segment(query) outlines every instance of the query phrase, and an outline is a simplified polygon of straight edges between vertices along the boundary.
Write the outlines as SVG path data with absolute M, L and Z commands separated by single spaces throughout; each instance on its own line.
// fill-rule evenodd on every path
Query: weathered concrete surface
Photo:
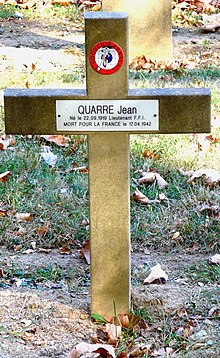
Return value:
M 128 87 L 128 78 L 127 74 L 128 70 L 127 45 L 128 37 L 127 39 L 128 27 L 128 16 L 124 13 L 117 13 L 111 14 L 103 12 L 99 12 L 95 14 L 96 15 L 89 13 L 85 15 L 86 45 L 86 75 L 87 73 L 86 82 L 86 87 L 89 98 L 104 99 L 109 98 L 114 99 L 118 99 L 118 97 L 127 95 Z M 89 59 L 92 48 L 98 43 L 106 40 L 117 43 L 123 50 L 124 54 L 124 62 L 120 70 L 110 75 L 101 75 L 95 71 L 90 64 L 90 60 Z
M 130 302 L 130 214 L 129 185 L 130 181 L 129 174 L 129 135 L 122 133 L 100 133 L 89 135 L 89 182 L 90 204 L 90 223 L 91 257 L 91 289 L 92 311 L 106 315 L 113 316 L 113 299 L 116 304 L 117 312 L 129 312 Z
M 150 99 L 159 99 L 159 129 L 158 133 L 164 134 L 169 133 L 205 133 L 210 132 L 211 93 L 209 89 L 195 89 L 191 88 L 183 89 L 179 88 L 161 89 L 153 89 L 129 90 L 128 95 L 120 93 L 121 89 L 118 84 L 118 93 L 115 91 L 113 97 L 119 99 L 135 99 L 139 100 Z M 57 90 L 47 90 L 43 89 L 39 90 L 22 89 L 20 90 L 13 89 L 5 91 L 5 114 L 7 119 L 6 124 L 6 133 L 10 134 L 59 134 L 56 130 L 56 99 L 67 99 L 71 100 L 78 99 L 95 99 L 95 94 L 92 90 L 92 96 L 86 96 L 85 90 L 65 90 L 61 89 Z M 99 99 L 101 89 L 96 81 L 98 94 L 96 98 Z M 110 90 L 106 98 L 112 98 Z M 105 85 L 108 87 L 107 80 Z M 70 132 L 65 133 L 70 135 Z
M 88 135 L 89 151 L 89 179 L 90 213 L 91 273 L 91 311 L 104 315 L 113 316 L 113 300 L 115 302 L 118 312 L 129 312 L 130 306 L 130 234 L 129 167 L 129 135 L 124 133 L 98 133 Z M 87 91 L 89 98 L 112 99 L 127 95 L 128 86 L 127 67 L 127 27 L 128 19 L 126 14 L 111 14 L 102 13 L 95 15 L 86 15 L 86 43 L 87 53 L 86 57 L 87 79 Z M 94 45 L 106 39 L 116 43 L 124 50 L 125 60 L 120 70 L 110 75 L 101 75 L 92 69 L 89 59 L 90 52 Z
M 171 0 L 102 0 L 103 11 L 123 11 L 128 12 L 129 16 L 129 61 L 131 62 L 133 58 L 140 55 L 144 55 L 148 58 L 160 60 L 168 59 L 172 57 L 172 33 L 171 10 Z

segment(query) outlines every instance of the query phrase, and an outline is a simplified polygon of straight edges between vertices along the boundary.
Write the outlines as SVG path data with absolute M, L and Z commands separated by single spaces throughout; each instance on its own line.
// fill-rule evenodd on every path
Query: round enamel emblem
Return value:
M 95 71 L 101 74 L 108 75 L 112 74 L 116 72 L 120 69 L 124 62 L 124 54 L 120 46 L 114 42 L 108 41 L 104 41 L 97 43 L 92 49 L 90 55 L 90 61 L 91 65 Z

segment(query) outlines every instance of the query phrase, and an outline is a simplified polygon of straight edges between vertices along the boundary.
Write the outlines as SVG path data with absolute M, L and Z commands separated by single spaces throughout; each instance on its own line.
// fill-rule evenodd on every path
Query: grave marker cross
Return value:
M 146 89 L 128 90 L 127 41 L 127 15 L 123 13 L 89 13 L 85 15 L 86 31 L 86 64 L 87 86 L 86 90 L 50 89 L 6 89 L 5 94 L 5 105 L 6 133 L 17 134 L 74 134 L 81 133 L 88 134 L 89 154 L 90 231 L 91 247 L 91 310 L 102 315 L 113 315 L 113 299 L 116 303 L 117 312 L 128 313 L 130 305 L 130 238 L 129 167 L 129 133 L 179 133 L 210 132 L 210 91 L 206 89 Z

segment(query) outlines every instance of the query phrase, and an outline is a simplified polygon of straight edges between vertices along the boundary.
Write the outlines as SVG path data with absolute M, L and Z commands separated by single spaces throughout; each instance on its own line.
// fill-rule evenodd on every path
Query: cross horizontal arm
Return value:
M 210 132 L 210 120 L 211 94 L 209 89 L 196 89 L 190 88 L 186 89 L 176 88 L 171 88 L 167 89 L 137 89 L 129 90 L 127 96 L 122 96 L 116 100 L 146 100 L 155 99 L 159 101 L 159 131 L 152 131 L 149 133 L 159 133 L 163 134 L 170 133 L 203 133 Z M 7 119 L 6 126 L 6 134 L 70 134 L 70 131 L 58 131 L 56 128 L 56 100 L 75 100 L 82 101 L 92 99 L 86 95 L 86 90 L 62 89 L 7 89 L 4 96 L 5 106 L 5 114 Z M 72 134 L 77 134 L 82 132 L 77 132 L 71 131 Z M 83 133 L 87 135 L 86 129 L 83 129 Z M 138 131 L 132 131 L 129 133 L 138 133 Z

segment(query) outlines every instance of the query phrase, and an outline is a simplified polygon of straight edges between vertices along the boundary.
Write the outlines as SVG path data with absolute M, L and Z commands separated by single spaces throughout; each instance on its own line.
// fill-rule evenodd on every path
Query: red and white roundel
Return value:
M 123 51 L 119 45 L 114 42 L 108 41 L 102 41 L 98 43 L 92 48 L 90 55 L 90 61 L 91 65 L 95 71 L 101 74 L 108 75 L 112 74 L 116 72 L 120 69 L 124 62 L 124 55 Z

